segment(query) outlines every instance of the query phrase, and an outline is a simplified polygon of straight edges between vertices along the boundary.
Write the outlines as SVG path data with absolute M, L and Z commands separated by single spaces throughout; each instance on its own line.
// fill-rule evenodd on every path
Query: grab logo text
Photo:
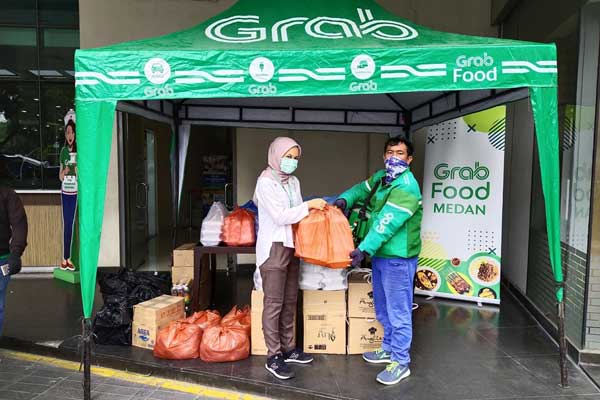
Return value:
M 493 82 L 498 80 L 498 73 L 497 66 L 495 66 L 495 60 L 486 51 L 482 55 L 476 56 L 470 56 L 462 55 L 456 58 L 456 68 L 453 69 L 453 83 L 462 82 L 468 83 L 475 82 Z

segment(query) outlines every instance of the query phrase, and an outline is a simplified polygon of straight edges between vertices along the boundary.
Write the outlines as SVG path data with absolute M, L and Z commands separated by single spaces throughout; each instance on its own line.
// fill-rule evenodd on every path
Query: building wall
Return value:
M 579 16 L 580 1 L 569 2 L 536 0 L 520 1 L 493 0 L 492 5 L 493 13 L 492 18 L 503 16 L 500 29 L 502 37 L 513 39 L 556 43 L 557 47 L 559 78 L 559 117 L 563 142 L 561 158 L 562 178 L 561 185 L 563 189 L 579 180 L 576 176 L 577 162 L 592 156 L 583 156 L 579 148 L 575 150 L 576 156 L 568 156 L 567 148 L 569 120 L 565 117 L 569 108 L 577 105 L 583 85 L 579 82 L 581 63 Z M 566 278 L 565 302 L 566 306 L 566 334 L 571 343 L 578 348 L 583 348 L 583 338 L 586 265 L 587 219 L 574 224 L 570 219 L 571 213 L 564 204 L 574 205 L 572 191 L 563 190 L 561 223 L 563 232 L 562 239 L 562 252 L 563 268 Z M 534 149 L 531 182 L 531 200 L 528 260 L 525 293 L 529 300 L 545 315 L 552 321 L 556 320 L 556 305 L 554 280 L 548 254 L 545 212 L 537 153 Z M 578 226 L 577 237 L 581 237 L 581 231 L 585 226 L 584 245 L 576 245 L 577 240 L 573 234 L 574 225 Z M 511 281 L 518 280 L 517 286 L 523 291 L 523 276 L 517 276 L 509 269 L 509 277 Z M 582 146 L 578 141 L 575 146 L 591 152 L 591 146 Z

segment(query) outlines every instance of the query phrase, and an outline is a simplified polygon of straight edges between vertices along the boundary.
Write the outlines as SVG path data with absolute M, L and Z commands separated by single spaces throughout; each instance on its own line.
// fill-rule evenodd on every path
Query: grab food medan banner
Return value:
M 419 259 L 415 285 L 415 293 L 486 303 L 500 304 L 500 284 L 503 184 L 506 106 L 500 106 L 430 127 L 427 132 L 423 195 L 424 216 L 422 226 L 423 247 Z

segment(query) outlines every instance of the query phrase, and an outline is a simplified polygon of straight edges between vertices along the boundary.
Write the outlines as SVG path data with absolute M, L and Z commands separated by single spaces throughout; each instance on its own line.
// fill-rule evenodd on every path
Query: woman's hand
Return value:
M 327 202 L 325 200 L 321 199 L 311 199 L 313 200 L 309 200 L 307 203 L 309 210 L 313 209 L 322 210 L 327 206 Z

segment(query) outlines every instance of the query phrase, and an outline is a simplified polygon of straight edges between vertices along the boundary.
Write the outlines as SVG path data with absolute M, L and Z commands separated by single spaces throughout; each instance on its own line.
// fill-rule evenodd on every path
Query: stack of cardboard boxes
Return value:
M 372 284 L 368 282 L 364 274 L 353 274 L 349 280 L 348 297 L 348 314 L 349 318 L 348 349 L 348 354 L 360 354 L 378 349 L 381 345 L 383 338 L 383 328 L 380 323 L 376 320 L 374 304 Z
M 184 302 L 183 297 L 178 297 L 163 295 L 134 306 L 134 318 L 132 328 L 132 345 L 138 347 L 149 349 L 153 349 L 159 331 L 167 326 L 171 322 L 185 317 Z
M 187 283 L 193 279 L 194 255 L 194 250 L 195 244 L 189 243 L 191 244 L 185 244 L 173 250 L 173 256 L 172 279 L 173 285 Z
M 348 291 L 318 291 L 307 290 L 303 291 L 303 348 L 305 352 L 316 354 L 360 354 L 378 349 L 381 345 L 383 337 L 383 328 L 375 316 L 372 286 L 366 279 L 365 274 L 353 274 L 349 280 Z M 267 351 L 262 330 L 263 291 L 253 291 L 251 304 L 252 314 L 251 355 L 266 355 Z
M 303 310 L 304 332 L 304 351 L 308 353 L 335 354 L 346 354 L 346 291 L 303 291 Z
M 180 246 L 173 251 L 172 281 L 173 285 L 183 285 L 188 287 L 190 292 L 192 291 L 193 280 L 194 276 L 194 255 L 195 243 L 188 243 Z M 209 307 L 210 299 L 211 282 L 210 277 L 210 273 L 208 265 L 202 265 L 201 278 L 199 285 L 199 299 L 195 299 L 198 303 L 199 310 L 203 310 Z

